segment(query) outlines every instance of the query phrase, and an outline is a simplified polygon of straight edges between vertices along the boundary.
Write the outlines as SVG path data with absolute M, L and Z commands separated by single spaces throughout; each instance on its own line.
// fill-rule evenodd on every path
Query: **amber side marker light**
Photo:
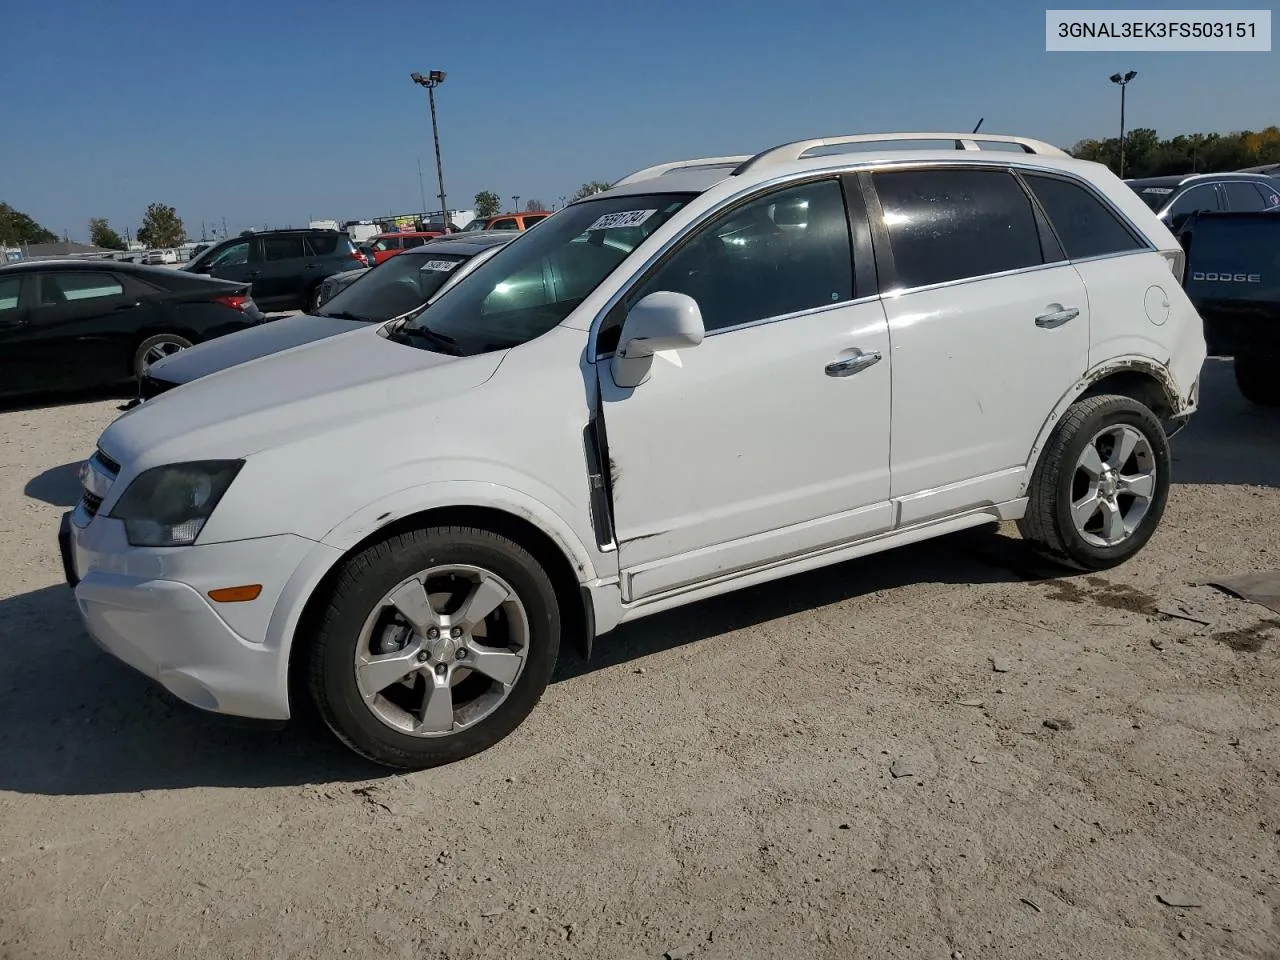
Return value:
M 255 600 L 262 593 L 262 584 L 252 584 L 211 590 L 208 595 L 213 600 L 217 602 L 243 602 Z

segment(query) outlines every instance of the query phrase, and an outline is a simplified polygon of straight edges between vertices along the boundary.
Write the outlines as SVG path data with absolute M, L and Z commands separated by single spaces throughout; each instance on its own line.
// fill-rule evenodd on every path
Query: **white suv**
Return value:
M 621 623 L 728 591 L 977 525 L 1013 519 L 1039 550 L 1073 568 L 1104 569 L 1132 557 L 1154 533 L 1169 494 L 1170 454 L 1165 428 L 1194 412 L 1205 349 L 1200 319 L 1180 286 L 1184 257 L 1173 235 L 1117 176 L 1035 140 L 967 134 L 899 134 L 798 141 L 749 157 L 717 158 L 651 167 L 557 213 L 501 250 L 427 308 L 389 322 L 252 361 L 178 388 L 123 415 L 107 429 L 84 473 L 84 499 L 63 523 L 63 560 L 87 629 L 102 646 L 197 707 L 249 717 L 287 719 L 293 690 L 309 691 L 330 728 L 356 751 L 388 765 L 419 769 L 467 757 L 506 736 L 530 713 L 548 682 L 562 639 L 590 643 Z

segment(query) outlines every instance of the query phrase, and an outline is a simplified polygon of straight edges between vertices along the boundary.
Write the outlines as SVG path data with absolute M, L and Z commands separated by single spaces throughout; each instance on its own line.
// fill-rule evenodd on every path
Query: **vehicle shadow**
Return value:
M 0 726 L 8 740 L 0 756 L 0 791 L 54 796 L 106 794 L 199 787 L 261 787 L 363 781 L 389 774 L 389 770 L 363 761 L 338 743 L 307 710 L 281 730 L 205 713 L 175 701 L 157 685 L 98 649 L 84 631 L 68 587 L 56 585 L 0 601 Z M 999 535 L 992 527 L 809 573 L 638 621 L 599 641 L 589 663 L 575 651 L 563 650 L 554 681 L 564 682 L 593 671 L 738 628 L 877 591 L 922 581 L 974 583 L 1042 578 L 1059 572 L 1040 568 L 1016 539 Z
M 113 387 L 88 389 L 54 394 L 32 394 L 0 400 L 0 413 L 22 412 L 116 399 L 127 401 L 136 395 L 137 389 L 133 381 Z
M 1188 426 L 1172 440 L 1173 467 L 1172 480 L 1179 484 L 1218 484 L 1280 487 L 1280 409 L 1260 407 L 1244 399 L 1236 386 L 1231 360 L 1210 358 L 1202 370 L 1200 408 Z
M 47 795 L 89 795 L 214 786 L 257 787 L 365 780 L 387 772 L 353 755 L 312 721 L 306 720 L 277 729 L 205 713 L 175 701 L 157 685 L 97 648 L 82 628 L 69 587 L 57 585 L 0 601 L 0 725 L 7 741 L 0 755 L 0 791 Z
M 81 497 L 82 488 L 79 472 L 83 461 L 77 461 L 49 469 L 28 481 L 24 488 L 24 494 L 28 497 L 54 506 L 67 508 L 74 507 Z

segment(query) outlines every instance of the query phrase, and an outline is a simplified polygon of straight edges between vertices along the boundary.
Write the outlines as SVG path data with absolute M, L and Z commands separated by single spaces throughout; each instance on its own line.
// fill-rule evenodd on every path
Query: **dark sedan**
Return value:
M 465 239 L 440 239 L 404 252 L 366 271 L 342 288 L 316 312 L 273 321 L 259 329 L 246 331 L 214 343 L 202 345 L 157 362 L 140 382 L 139 399 L 147 400 L 169 389 L 235 365 L 357 329 L 368 324 L 384 322 L 421 308 L 451 280 L 474 268 L 479 261 L 512 240 L 517 234 L 483 235 Z
M 0 267 L 0 394 L 7 397 L 111 387 L 141 376 L 152 362 L 196 344 L 257 325 L 265 319 L 249 294 L 249 284 L 201 277 L 170 269 L 107 261 L 58 260 L 19 263 Z

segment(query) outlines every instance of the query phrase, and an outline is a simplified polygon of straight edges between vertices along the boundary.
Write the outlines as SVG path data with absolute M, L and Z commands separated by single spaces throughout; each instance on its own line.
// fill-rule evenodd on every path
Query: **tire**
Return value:
M 321 293 L 322 283 L 317 283 L 312 287 L 307 295 L 305 304 L 303 308 L 304 312 L 311 313 L 319 309 L 321 305 L 320 301 Z
M 306 649 L 306 672 L 314 705 L 330 730 L 351 749 L 372 761 L 401 770 L 420 770 L 458 761 L 487 749 L 514 731 L 535 707 L 548 684 L 559 652 L 561 621 L 557 598 L 547 573 L 524 547 L 507 538 L 480 528 L 445 526 L 408 531 L 377 543 L 350 559 L 340 570 L 316 634 Z M 508 598 L 456 641 L 443 634 L 433 641 L 422 608 L 416 608 L 419 627 L 412 626 L 400 610 L 414 610 L 412 602 L 390 604 L 389 595 L 402 591 L 425 599 L 431 609 L 453 608 L 453 620 L 465 624 L 466 597 L 478 589 L 463 576 L 423 577 L 426 572 L 460 569 Z M 465 666 L 478 663 L 488 659 L 487 672 L 499 663 L 514 679 L 508 684 Z M 440 714 L 427 710 L 428 691 L 439 691 L 441 683 L 451 691 Z M 522 664 L 515 674 L 511 650 L 523 650 Z M 484 638 L 494 644 L 477 644 L 472 634 L 485 624 Z M 448 644 L 466 644 L 462 654 Z
M 192 346 L 192 341 L 186 337 L 175 333 L 161 333 L 147 338 L 140 343 L 135 351 L 132 366 L 133 375 L 138 378 L 145 376 L 148 366 L 156 360 Z
M 1250 402 L 1258 405 L 1271 407 L 1280 406 L 1280 368 L 1271 357 L 1251 355 L 1235 357 L 1233 364 L 1236 383 L 1242 395 Z
M 1160 421 L 1148 407 L 1126 396 L 1106 395 L 1086 398 L 1071 406 L 1052 433 L 1032 475 L 1027 513 L 1017 524 L 1022 535 L 1040 555 L 1066 567 L 1090 571 L 1105 570 L 1127 561 L 1145 546 L 1160 522 L 1167 502 L 1171 460 L 1168 440 Z M 1118 437 L 1134 443 L 1133 452 L 1120 464 L 1111 463 L 1124 452 L 1119 449 Z M 1090 444 L 1094 449 L 1091 467 L 1084 464 Z M 1100 469 L 1101 479 L 1092 478 Z

